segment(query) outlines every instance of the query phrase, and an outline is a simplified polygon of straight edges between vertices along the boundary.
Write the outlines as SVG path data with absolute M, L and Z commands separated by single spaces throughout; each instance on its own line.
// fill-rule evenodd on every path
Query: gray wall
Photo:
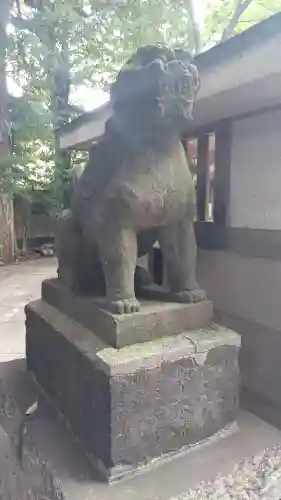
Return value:
M 230 203 L 228 217 L 229 226 L 269 229 L 281 229 L 281 110 L 273 112 L 273 111 L 248 118 L 233 123 L 233 132 L 231 158 L 231 184 Z
M 198 275 L 200 284 L 207 290 L 209 297 L 215 302 L 217 321 L 237 331 L 242 337 L 242 347 L 240 359 L 240 365 L 242 384 L 241 403 L 248 409 L 277 427 L 281 428 L 281 393 L 280 389 L 281 369 L 281 261 L 269 259 L 247 257 L 229 252 L 215 251 L 199 251 L 198 266 Z
M 207 291 L 210 298 L 214 301 L 216 308 L 229 314 L 234 315 L 252 322 L 258 323 L 272 329 L 281 329 L 281 261 L 267 259 L 248 257 L 233 253 L 221 251 L 208 251 L 200 250 L 198 258 L 198 278 L 201 284 Z M 280 354 L 280 364 L 281 362 L 281 352 Z
M 198 255 L 198 278 L 200 283 L 214 302 L 218 321 L 238 331 L 242 335 L 241 368 L 244 396 L 243 401 L 246 407 L 270 422 L 281 427 L 281 393 L 280 388 L 281 372 L 281 188 L 281 110 L 274 110 L 233 122 L 231 139 L 229 198 L 227 204 L 226 228 L 216 226 L 218 231 L 205 232 L 205 239 Z M 210 242 L 213 233 L 214 240 Z

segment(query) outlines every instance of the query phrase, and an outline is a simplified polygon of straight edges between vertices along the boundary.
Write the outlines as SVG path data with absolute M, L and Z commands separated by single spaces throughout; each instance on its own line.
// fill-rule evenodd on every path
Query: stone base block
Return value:
M 25 368 L 24 359 L 0 364 L 0 497 L 4 500 L 150 500 L 190 500 L 208 498 L 223 500 L 228 496 L 239 499 L 244 491 L 240 476 L 243 475 L 246 491 L 249 480 L 261 498 L 271 498 L 268 489 L 277 482 L 277 493 L 279 475 L 275 473 L 279 465 L 280 447 L 274 454 L 267 451 L 281 441 L 281 433 L 254 416 L 240 411 L 236 422 L 228 426 L 227 430 L 208 439 L 203 443 L 175 456 L 172 461 L 164 458 L 154 462 L 145 469 L 145 474 L 137 474 L 111 485 L 101 482 L 84 455 L 82 448 L 44 395 L 28 374 Z M 267 482 L 261 481 L 261 464 L 267 472 Z M 31 406 L 37 410 L 26 416 L 27 411 Z M 263 457 L 266 453 L 271 463 L 264 462 Z M 266 491 L 262 495 L 263 486 Z
M 211 322 L 213 315 L 213 304 L 209 301 L 191 304 L 182 304 L 167 301 L 163 302 L 166 296 L 164 292 L 148 291 L 149 299 L 154 292 L 155 300 L 141 300 L 141 312 L 132 314 L 115 315 L 98 307 L 93 297 L 84 297 L 75 295 L 57 279 L 43 280 L 42 287 L 42 296 L 43 300 L 94 333 L 112 347 L 120 348 L 128 345 L 151 340 L 161 337 L 179 334 L 186 330 L 204 327 Z M 158 300 L 162 295 L 162 301 Z
M 28 305 L 26 309 L 27 351 L 27 365 L 41 386 L 70 424 L 76 436 L 83 445 L 94 466 L 109 481 L 133 472 L 157 457 L 175 453 L 210 436 L 235 419 L 237 415 L 239 384 L 238 357 L 240 338 L 236 333 L 218 325 L 190 331 L 174 336 L 128 346 L 118 350 L 104 344 L 101 339 L 45 302 L 38 301 Z

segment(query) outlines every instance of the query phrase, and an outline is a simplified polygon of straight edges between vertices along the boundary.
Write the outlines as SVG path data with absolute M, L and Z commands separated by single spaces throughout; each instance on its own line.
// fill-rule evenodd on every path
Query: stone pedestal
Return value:
M 121 348 L 127 345 L 134 344 L 181 333 L 186 329 L 190 330 L 204 327 L 211 322 L 213 314 L 213 305 L 211 301 L 195 304 L 182 304 L 169 302 L 165 300 L 164 292 L 160 301 L 160 293 L 157 289 L 147 290 L 148 300 L 142 300 L 141 311 L 135 314 L 114 315 L 100 308 L 94 298 L 76 296 L 68 289 L 62 286 L 57 278 L 42 282 L 42 299 L 64 314 L 92 332 L 107 344 L 113 347 Z
M 72 427 L 75 435 L 82 444 L 94 467 L 109 481 L 121 477 L 149 464 L 153 459 L 178 452 L 205 439 L 236 419 L 238 408 L 239 379 L 238 360 L 240 337 L 232 331 L 211 323 L 212 306 L 208 302 L 194 305 L 142 302 L 141 313 L 117 317 L 91 306 L 90 299 L 72 297 L 56 280 L 43 284 L 43 300 L 31 303 L 26 307 L 27 351 L 27 364 L 40 385 Z M 116 350 L 116 344 L 130 344 Z M 135 334 L 139 343 L 132 343 Z

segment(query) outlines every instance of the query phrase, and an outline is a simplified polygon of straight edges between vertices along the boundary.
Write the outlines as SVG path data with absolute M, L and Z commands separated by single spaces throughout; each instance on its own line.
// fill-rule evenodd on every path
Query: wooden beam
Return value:
M 205 221 L 206 219 L 208 203 L 208 195 L 210 178 L 209 171 L 209 134 L 199 135 L 198 141 L 197 156 L 197 180 L 196 184 L 197 204 L 197 221 Z
M 216 126 L 215 133 L 215 162 L 214 185 L 214 205 L 213 214 L 214 222 L 217 224 L 225 225 L 227 222 L 230 194 L 230 178 L 231 156 L 232 134 L 232 122 L 229 120 L 223 120 Z
M 195 222 L 195 230 L 198 248 L 209 251 L 221 251 L 243 255 L 245 257 L 268 259 L 281 262 L 281 230 L 257 229 L 253 229 L 246 227 L 234 227 L 219 225 L 212 222 Z

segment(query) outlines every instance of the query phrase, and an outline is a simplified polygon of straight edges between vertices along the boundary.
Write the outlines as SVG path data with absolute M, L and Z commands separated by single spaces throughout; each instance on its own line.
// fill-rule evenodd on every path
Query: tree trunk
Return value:
M 67 38 L 67 33 L 64 29 L 64 41 L 60 55 L 53 73 L 53 89 L 52 104 L 53 112 L 55 117 L 54 128 L 59 128 L 66 124 L 68 120 L 68 113 L 70 82 L 70 72 L 68 46 L 65 42 Z M 56 145 L 56 175 L 62 180 L 62 198 L 63 208 L 69 208 L 72 185 L 69 175 L 71 167 L 71 151 L 60 151 Z M 52 40 L 51 35 L 49 40 Z
M 17 223 L 22 239 L 21 254 L 25 255 L 28 250 L 28 234 L 31 220 L 32 204 L 32 196 L 24 195 L 18 195 L 14 197 L 14 212 L 15 216 L 14 218 Z
M 14 221 L 13 200 L 10 194 L 1 193 L 0 196 L 0 260 L 4 263 L 8 263 L 14 260 L 16 255 L 16 241 L 14 227 Z
M 194 5 L 195 5 L 195 0 L 185 0 L 185 4 L 189 15 L 192 28 L 194 47 L 195 54 L 201 53 L 203 44 L 202 45 L 202 40 L 200 28 L 197 18 Z
M 5 169 L 5 164 L 10 154 L 10 139 L 8 121 L 8 93 L 6 83 L 6 75 L 5 68 L 7 41 L 6 28 L 8 22 L 10 9 L 12 2 L 11 0 L 0 0 L 0 161 L 3 169 Z M 13 261 L 15 257 L 16 240 L 15 235 L 13 209 L 13 198 L 12 193 L 4 192 L 5 187 L 1 185 L 1 178 L 0 181 L 0 255 L 1 259 L 4 263 Z

